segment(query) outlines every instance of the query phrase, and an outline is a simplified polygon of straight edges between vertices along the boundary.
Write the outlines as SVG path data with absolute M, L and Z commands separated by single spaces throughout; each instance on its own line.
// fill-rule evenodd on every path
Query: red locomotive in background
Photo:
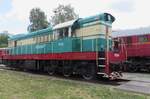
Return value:
M 148 26 L 147 28 L 143 28 L 128 30 L 124 30 L 113 32 L 113 36 L 114 40 L 118 41 L 119 45 L 125 46 L 125 50 L 127 61 L 125 65 L 124 63 L 124 71 L 136 72 L 137 71 L 149 71 L 150 73 L 150 29 Z

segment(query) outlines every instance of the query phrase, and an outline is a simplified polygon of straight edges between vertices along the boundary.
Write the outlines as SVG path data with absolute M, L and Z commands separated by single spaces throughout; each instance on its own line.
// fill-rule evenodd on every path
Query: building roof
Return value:
M 112 37 L 121 37 L 128 36 L 139 35 L 150 34 L 150 27 L 145 27 L 143 28 L 131 29 L 123 30 L 119 30 L 112 32 Z

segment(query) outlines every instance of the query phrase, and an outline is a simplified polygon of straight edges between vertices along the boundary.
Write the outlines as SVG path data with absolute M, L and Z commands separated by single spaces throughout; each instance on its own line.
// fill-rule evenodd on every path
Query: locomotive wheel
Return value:
M 67 67 L 63 67 L 63 75 L 66 77 L 70 77 L 72 73 L 72 72 L 71 68 Z
M 129 65 L 129 72 L 137 72 L 138 68 L 137 67 L 133 65 Z
M 148 67 L 148 70 L 150 74 L 150 67 Z
M 53 75 L 55 72 L 55 68 L 51 66 L 47 66 L 46 69 L 49 75 Z
M 90 80 L 94 79 L 96 75 L 96 71 L 94 66 L 90 65 L 86 66 L 84 69 L 83 67 L 83 72 L 82 77 L 86 80 Z

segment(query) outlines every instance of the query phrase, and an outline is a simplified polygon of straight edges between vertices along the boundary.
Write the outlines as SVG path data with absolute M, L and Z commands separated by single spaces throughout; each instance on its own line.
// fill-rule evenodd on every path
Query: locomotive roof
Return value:
M 109 21 L 108 20 L 107 25 L 111 25 L 108 23 L 111 23 L 115 21 L 115 19 L 111 14 L 107 13 L 103 13 L 101 14 L 100 14 L 88 17 L 84 18 L 79 18 L 69 21 L 62 23 L 59 24 L 54 26 L 53 29 L 54 30 L 62 28 L 71 26 L 76 25 L 73 23 L 78 22 L 79 24 L 77 25 L 80 25 L 91 22 L 99 20 L 101 21 L 105 21 L 105 16 L 108 15 L 111 17 L 111 21 Z M 102 22 L 100 23 L 107 24 L 103 22 Z
M 100 14 L 88 17 L 81 20 L 81 22 L 86 23 L 87 22 L 99 20 L 104 21 L 106 21 L 106 19 L 105 19 L 107 14 L 109 16 L 111 17 L 111 22 L 109 23 L 113 23 L 115 20 L 115 19 L 111 14 L 107 13 L 103 13 L 101 14 Z
M 142 28 L 132 29 L 125 30 L 121 30 L 115 31 L 112 33 L 112 37 L 121 37 L 132 36 L 139 35 L 150 34 L 150 27 L 146 27 Z
M 33 32 L 32 32 L 25 34 L 21 34 L 15 35 L 9 38 L 9 40 L 16 40 L 23 39 L 35 36 L 40 35 L 44 35 L 48 33 L 50 33 L 48 34 L 52 33 L 52 31 L 51 33 L 52 29 L 53 28 L 49 27 L 48 28 L 40 30 Z

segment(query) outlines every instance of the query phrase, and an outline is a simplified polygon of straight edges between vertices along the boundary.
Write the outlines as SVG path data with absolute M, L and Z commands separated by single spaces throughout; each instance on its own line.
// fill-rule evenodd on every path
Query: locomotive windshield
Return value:
M 118 51 L 119 53 L 119 39 L 115 39 L 113 42 L 113 51 L 117 53 Z

